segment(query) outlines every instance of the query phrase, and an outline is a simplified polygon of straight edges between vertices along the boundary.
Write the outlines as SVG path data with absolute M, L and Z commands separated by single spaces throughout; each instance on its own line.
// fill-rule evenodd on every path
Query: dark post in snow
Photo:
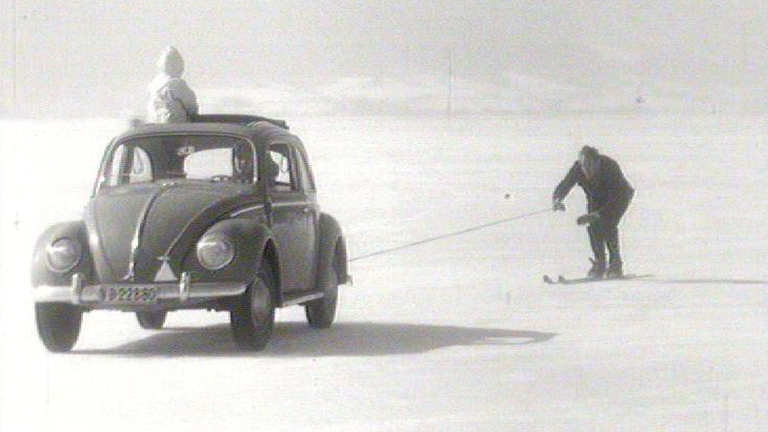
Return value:
M 12 58 L 13 65 L 12 66 L 12 91 L 11 102 L 12 106 L 11 111 L 14 118 L 18 116 L 17 99 L 17 81 L 18 77 L 17 70 L 17 58 L 18 50 L 17 43 L 18 45 L 17 36 L 17 0 L 13 0 L 12 23 L 12 43 L 13 47 Z
M 452 51 L 450 48 L 448 52 L 447 83 L 447 91 L 446 112 L 449 117 L 453 116 L 452 115 L 452 96 L 453 88 L 452 84 L 453 76 Z

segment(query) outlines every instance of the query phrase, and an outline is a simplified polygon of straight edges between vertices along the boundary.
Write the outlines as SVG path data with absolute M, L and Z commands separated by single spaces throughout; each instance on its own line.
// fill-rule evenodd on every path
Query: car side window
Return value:
M 273 190 L 283 192 L 289 192 L 297 189 L 297 185 L 294 170 L 294 165 L 289 146 L 284 144 L 275 144 L 270 147 L 265 176 Z
M 296 152 L 297 156 L 296 160 L 302 187 L 306 191 L 315 191 L 315 187 L 313 179 L 311 174 L 309 170 L 308 164 L 304 155 L 302 152 Z

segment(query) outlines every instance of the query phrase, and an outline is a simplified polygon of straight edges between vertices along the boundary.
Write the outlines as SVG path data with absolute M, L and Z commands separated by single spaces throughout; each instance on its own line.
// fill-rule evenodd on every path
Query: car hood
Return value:
M 241 185 L 230 184 L 176 183 L 156 183 L 124 186 L 110 189 L 95 196 L 86 209 L 85 219 L 89 234 L 89 244 L 99 278 L 102 283 L 125 281 L 150 282 L 157 280 L 159 269 L 166 260 L 176 276 L 186 255 L 199 236 L 216 220 L 237 206 L 234 204 L 242 201 L 244 189 Z

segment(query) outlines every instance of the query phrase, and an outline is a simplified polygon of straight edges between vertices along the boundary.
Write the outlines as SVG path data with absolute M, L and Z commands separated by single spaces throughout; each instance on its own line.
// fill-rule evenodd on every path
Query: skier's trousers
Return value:
M 622 265 L 619 240 L 619 232 L 618 227 L 621 220 L 633 198 L 635 192 L 630 190 L 629 192 L 619 197 L 608 205 L 605 205 L 600 212 L 600 219 L 587 227 L 591 246 L 594 254 L 595 260 L 602 263 L 606 263 L 606 247 L 607 247 L 610 259 L 609 266 L 614 267 Z M 588 206 L 588 211 L 593 212 L 601 207 L 589 201 Z

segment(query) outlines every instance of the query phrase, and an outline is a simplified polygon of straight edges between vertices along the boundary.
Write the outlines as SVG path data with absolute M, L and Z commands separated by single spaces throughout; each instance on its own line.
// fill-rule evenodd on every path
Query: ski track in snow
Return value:
M 271 345 L 262 353 L 240 353 L 233 347 L 226 314 L 183 312 L 171 314 L 165 331 L 142 331 L 131 314 L 98 311 L 86 315 L 80 339 L 71 355 L 48 354 L 37 339 L 29 279 L 31 252 L 37 235 L 51 222 L 77 218 L 88 197 L 104 145 L 122 127 L 118 121 L 0 122 L 0 431 L 200 431 L 223 430 L 280 431 L 763 431 L 768 429 L 768 205 L 768 127 L 758 117 L 584 117 L 545 118 L 335 118 L 289 119 L 292 129 L 305 141 L 315 171 L 323 209 L 339 218 L 348 236 L 351 256 L 359 256 L 533 211 L 548 206 L 552 189 L 573 162 L 580 145 L 591 144 L 618 160 L 638 192 L 622 226 L 626 267 L 632 273 L 654 273 L 653 279 L 551 287 L 540 280 L 543 273 L 580 277 L 589 266 L 586 233 L 574 223 L 585 204 L 579 189 L 567 199 L 568 211 L 537 215 L 354 262 L 351 267 L 356 284 L 342 293 L 338 322 L 329 332 L 308 329 L 301 308 L 281 309 Z

